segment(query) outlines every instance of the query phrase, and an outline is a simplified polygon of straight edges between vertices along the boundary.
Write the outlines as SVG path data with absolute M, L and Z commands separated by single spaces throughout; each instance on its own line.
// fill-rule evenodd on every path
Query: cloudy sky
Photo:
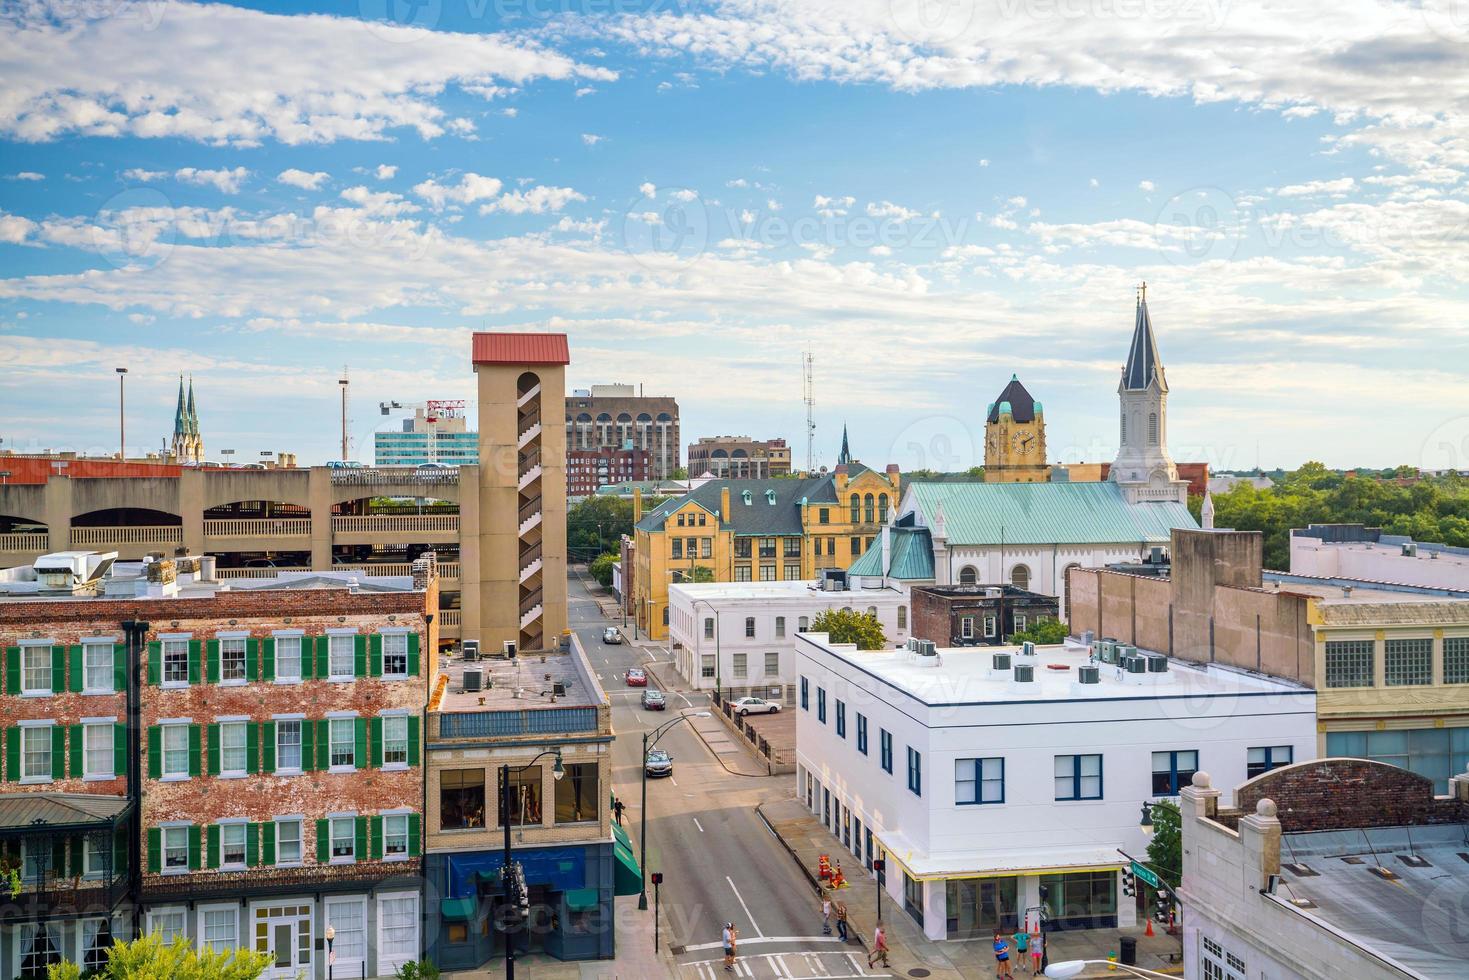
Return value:
M 17 449 L 116 447 L 116 365 L 129 367 L 129 450 L 156 449 L 170 430 L 178 372 L 194 376 L 209 451 L 297 450 L 306 462 L 329 458 L 338 440 L 337 376 L 350 367 L 354 454 L 368 460 L 380 402 L 471 396 L 468 335 L 474 329 L 565 330 L 573 346 L 570 386 L 622 380 L 679 398 L 686 439 L 719 432 L 788 437 L 804 460 L 801 351 L 815 351 L 818 463 L 833 463 L 843 421 L 865 462 L 950 468 L 977 463 L 983 411 L 1014 372 L 1045 405 L 1052 459 L 1110 459 L 1116 444 L 1115 389 L 1143 279 L 1171 384 L 1170 438 L 1176 458 L 1215 465 L 1469 465 L 1469 181 L 1469 4 L 1442 0 L 1276 0 L 359 0 L 221 5 L 110 0 L 21 0 L 0 7 L 0 440 Z

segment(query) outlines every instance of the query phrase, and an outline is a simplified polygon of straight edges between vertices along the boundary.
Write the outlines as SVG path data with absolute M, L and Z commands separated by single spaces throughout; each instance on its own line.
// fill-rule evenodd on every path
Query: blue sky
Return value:
M 332 456 L 338 439 L 337 375 L 350 366 L 356 455 L 369 460 L 378 403 L 471 395 L 467 334 L 475 329 L 565 330 L 572 340 L 571 386 L 625 380 L 680 399 L 686 439 L 725 432 L 802 441 L 800 352 L 815 350 L 819 464 L 833 462 L 843 422 L 868 463 L 965 467 L 977 461 L 985 405 L 1015 372 L 1045 405 L 1052 459 L 1110 459 L 1116 445 L 1115 384 L 1132 324 L 1134 285 L 1145 279 L 1172 390 L 1169 434 L 1176 458 L 1215 465 L 1469 465 L 1467 306 L 1469 23 L 1453 3 L 1345 2 L 1324 19 L 1314 5 L 1193 0 L 647 0 L 372 0 L 335 4 L 202 5 L 109 0 L 12 5 L 0 21 L 0 446 L 110 451 L 116 443 L 115 365 L 129 366 L 129 449 L 155 449 L 169 433 L 178 372 L 194 375 L 208 448 L 296 450 L 306 462 Z

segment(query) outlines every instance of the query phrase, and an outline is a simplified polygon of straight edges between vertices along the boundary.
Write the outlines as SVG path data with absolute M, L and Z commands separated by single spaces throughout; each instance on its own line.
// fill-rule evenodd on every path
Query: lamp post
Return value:
M 500 814 L 503 830 L 503 857 L 501 883 L 506 899 L 515 901 L 521 910 L 528 905 L 528 889 L 523 881 L 515 881 L 517 895 L 512 896 L 512 881 L 515 877 L 512 856 L 510 821 L 510 778 L 512 771 L 518 773 L 534 766 L 542 758 L 548 755 L 554 755 L 553 778 L 558 782 L 565 774 L 560 748 L 553 748 L 541 752 L 524 765 L 516 767 L 505 764 L 500 767 Z M 505 944 L 505 980 L 514 980 L 514 947 L 508 921 L 503 929 Z
M 722 703 L 722 658 L 720 649 L 721 637 L 720 620 L 719 611 L 706 599 L 693 599 L 693 606 L 696 607 L 701 603 L 705 604 L 714 614 L 715 622 L 716 666 L 716 702 Z
M 335 936 L 335 931 L 334 926 L 328 925 L 325 935 L 328 951 L 328 980 L 334 980 L 334 952 L 333 948 Z
M 1142 832 L 1147 836 L 1151 837 L 1154 831 L 1154 827 L 1152 817 L 1152 805 L 1144 801 L 1141 805 L 1141 818 L 1139 826 Z
M 119 460 L 126 461 L 125 444 L 125 378 L 128 372 L 127 367 L 116 367 L 115 371 L 119 379 Z
M 710 717 L 710 712 L 701 711 L 681 714 L 655 729 L 642 733 L 642 763 L 640 821 L 640 842 L 639 859 L 641 886 L 638 904 L 638 910 L 647 910 L 647 851 L 646 847 L 647 825 L 647 760 L 649 751 L 665 733 L 679 723 L 693 717 Z

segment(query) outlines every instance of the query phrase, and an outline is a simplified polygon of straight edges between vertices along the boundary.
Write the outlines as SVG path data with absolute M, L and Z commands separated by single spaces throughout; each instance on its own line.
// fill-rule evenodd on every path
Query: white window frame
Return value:
M 89 834 L 84 837 L 82 878 L 90 880 L 98 880 L 105 876 L 107 868 L 106 856 L 98 845 L 96 835 Z M 97 865 L 93 867 L 94 857 Z M 110 840 L 105 842 L 110 846 Z
M 49 697 L 54 695 L 53 687 L 54 681 L 52 647 L 56 645 L 52 640 L 31 639 L 20 642 L 20 670 L 21 696 L 26 697 Z M 45 683 L 43 687 L 30 687 L 29 682 L 31 669 L 28 665 L 28 658 L 39 651 L 43 659 L 40 670 L 44 673 Z
M 421 917 L 419 905 L 420 895 L 412 890 L 403 892 L 381 893 L 377 895 L 378 906 L 376 947 L 379 952 L 378 970 L 380 974 L 391 975 L 405 963 L 415 960 L 421 940 Z M 389 946 L 385 933 L 387 926 L 386 917 L 383 913 L 384 903 L 388 901 L 406 901 L 411 902 L 411 909 L 407 919 L 413 923 L 414 935 L 405 955 L 391 955 L 386 952 Z
M 52 731 L 55 725 L 54 719 L 22 720 L 17 724 L 21 732 L 21 746 L 20 757 L 21 777 L 18 781 L 23 785 L 29 785 L 49 783 L 53 781 L 52 773 L 55 762 L 53 755 L 53 738 Z M 45 747 L 47 764 L 43 775 L 30 775 L 27 760 L 28 756 L 26 742 L 36 736 L 37 731 L 41 732 Z
M 348 814 L 328 814 L 328 855 L 329 863 L 334 865 L 343 864 L 354 864 L 358 859 L 355 849 L 356 839 L 356 813 Z M 346 838 L 352 849 L 352 853 L 348 855 L 336 855 L 339 823 L 345 824 L 348 830 Z
M 406 861 L 409 857 L 409 818 L 412 812 L 404 809 L 381 813 L 383 830 L 383 861 Z M 388 849 L 388 841 L 395 837 L 402 837 L 402 851 L 397 853 L 390 853 Z M 401 830 L 395 831 L 390 829 L 389 821 L 396 823 L 401 823 Z
M 188 860 L 189 856 L 189 830 L 192 825 L 187 823 L 169 823 L 160 826 L 160 872 L 165 875 L 174 875 L 187 874 L 191 871 Z M 168 863 L 168 854 L 171 846 L 169 840 L 171 834 L 182 834 L 182 848 L 184 859 L 182 866 L 170 867 Z
M 380 631 L 382 647 L 382 678 L 389 680 L 400 680 L 408 678 L 408 640 L 409 630 L 405 628 L 385 629 Z M 403 669 L 399 671 L 392 671 L 388 670 L 389 646 L 389 641 L 402 642 L 401 654 Z
M 971 615 L 960 618 L 960 634 L 962 639 L 972 639 L 974 636 L 974 619 Z
M 304 862 L 304 833 L 305 819 L 303 814 L 274 816 L 275 838 L 275 867 L 294 867 L 301 866 Z M 281 832 L 282 825 L 294 824 L 296 829 L 294 840 L 297 846 L 297 857 L 293 860 L 282 860 L 282 844 L 285 839 Z
M 145 925 L 146 932 L 151 934 L 159 931 L 156 920 L 165 917 L 178 917 L 178 928 L 171 936 L 166 937 L 166 942 L 171 942 L 173 938 L 182 935 L 187 936 L 187 909 L 182 906 L 166 906 L 148 909 Z
M 218 821 L 220 849 L 219 856 L 219 869 L 224 870 L 244 870 L 248 865 L 248 821 L 236 819 Z M 226 846 L 225 835 L 226 829 L 234 833 L 238 827 L 241 857 L 239 861 L 227 861 L 225 857 L 225 850 Z
M 1014 627 L 1014 632 L 1022 632 L 1026 629 L 1028 620 L 1025 614 L 1016 613 L 1013 617 Z
M 109 637 L 83 638 L 82 645 L 83 665 L 82 669 L 83 683 L 83 694 L 90 695 L 113 694 L 115 681 L 115 662 L 116 652 L 114 639 Z M 91 673 L 94 668 L 89 662 L 90 656 L 98 652 L 105 653 L 106 664 L 105 673 L 105 683 L 100 686 L 93 686 Z
M 22 966 L 25 961 L 25 949 L 33 943 L 38 933 L 44 928 L 57 958 L 55 962 L 63 962 L 67 959 L 68 946 L 67 937 L 64 931 L 64 923 L 58 920 L 36 922 L 22 922 L 17 925 L 14 932 L 14 953 L 15 975 L 19 976 Z
M 219 759 L 219 778 L 243 778 L 247 775 L 248 765 L 248 748 L 249 744 L 248 719 L 231 717 L 217 719 L 220 742 L 218 749 Z M 238 731 L 241 741 L 239 748 L 242 764 L 239 768 L 229 768 L 226 763 L 226 753 L 227 745 L 226 730 L 232 733 Z
M 182 781 L 190 778 L 189 767 L 189 742 L 191 721 L 177 719 L 175 720 L 160 721 L 160 747 L 161 751 L 160 774 L 162 781 Z M 169 769 L 170 751 L 168 746 L 169 732 L 181 729 L 184 739 L 182 751 L 183 765 L 181 772 L 174 772 Z M 176 755 L 179 750 L 174 750 Z
M 338 954 L 335 963 L 335 967 L 342 969 L 345 976 L 355 975 L 363 962 L 370 947 L 370 939 L 367 928 L 368 910 L 368 898 L 364 895 L 351 895 L 324 899 L 323 905 L 323 920 L 331 926 L 337 926 L 332 917 L 332 908 L 347 905 L 357 905 L 361 911 L 361 930 L 363 957 L 344 956 L 340 948 L 336 950 Z M 341 943 L 342 928 L 336 928 L 337 944 Z
M 748 655 L 743 652 L 732 653 L 732 676 L 737 679 L 744 679 L 748 677 Z
M 304 743 L 307 736 L 307 725 L 304 715 L 295 714 L 291 715 L 275 715 L 272 719 L 275 723 L 275 739 L 276 743 L 274 748 L 275 774 L 280 775 L 300 775 L 303 771 L 301 766 Z M 281 740 L 283 733 L 282 724 L 295 723 L 297 727 L 298 738 L 297 745 L 297 757 L 295 766 L 281 766 Z
M 328 680 L 335 682 L 349 682 L 355 680 L 355 638 L 358 634 L 356 630 L 329 630 L 328 635 Z M 348 651 L 346 673 L 339 672 L 335 662 L 338 645 L 343 640 Z
M 996 617 L 991 615 L 986 615 L 983 620 L 984 638 L 995 638 L 997 631 L 997 624 Z
M 239 947 L 240 919 L 240 906 L 236 903 L 226 904 L 200 905 L 197 909 L 198 919 L 198 947 L 201 951 L 212 948 L 219 952 L 230 952 Z M 209 939 L 209 918 L 211 913 L 227 913 L 233 923 L 231 934 L 227 940 Z
M 382 742 L 383 762 L 382 769 L 387 770 L 402 770 L 408 768 L 409 715 L 405 712 L 382 713 Z M 388 727 L 390 723 L 402 725 L 402 737 L 393 741 L 401 741 L 403 758 L 401 762 L 388 762 L 389 738 Z
M 700 673 L 702 678 L 706 679 L 715 677 L 715 671 L 716 667 L 714 654 L 702 654 L 701 658 Z
M 274 661 L 274 684 L 298 684 L 302 682 L 301 667 L 305 642 L 303 631 L 291 630 L 287 631 L 276 631 L 272 635 L 275 642 Z M 283 652 L 282 645 L 283 641 L 294 645 L 294 655 L 288 658 Z M 293 664 L 291 672 L 283 671 L 282 666 L 287 663 Z
M 328 726 L 327 753 L 328 771 L 334 773 L 346 773 L 356 771 L 357 765 L 355 738 L 356 738 L 356 714 L 348 715 L 332 713 L 327 718 Z M 352 763 L 339 764 L 333 761 L 336 755 L 334 747 L 337 743 L 335 735 L 338 723 L 345 723 L 349 733 L 347 744 L 352 756 Z
M 189 684 L 189 644 L 193 639 L 192 634 L 167 634 L 159 637 L 160 645 L 160 655 L 159 676 L 161 688 L 174 689 L 187 688 Z M 169 656 L 171 652 L 176 652 L 180 646 L 182 650 L 183 661 L 183 680 L 170 680 L 168 676 Z
M 780 655 L 780 651 L 766 651 L 764 654 L 764 662 L 763 669 L 765 677 L 778 677 L 780 673 L 780 668 L 779 663 Z M 774 662 L 772 667 L 772 657 Z
M 248 632 L 230 632 L 228 633 L 217 633 L 215 638 L 219 649 L 219 682 L 221 686 L 241 686 L 252 680 L 248 675 L 248 650 L 249 636 Z M 231 648 L 231 657 L 234 656 L 233 645 L 239 643 L 238 659 L 240 677 L 226 677 L 225 668 L 227 643 Z
M 111 780 L 121 775 L 115 772 L 115 755 L 114 726 L 117 721 L 116 717 L 97 717 L 81 719 L 83 744 L 83 777 L 85 781 Z M 105 745 L 100 751 L 104 752 L 107 762 L 105 770 L 93 771 L 91 740 L 94 732 L 100 729 L 104 731 Z

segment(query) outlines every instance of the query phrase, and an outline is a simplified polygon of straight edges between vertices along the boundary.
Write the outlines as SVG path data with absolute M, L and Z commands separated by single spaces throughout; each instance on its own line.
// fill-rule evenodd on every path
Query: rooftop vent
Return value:
M 1011 655 L 1007 653 L 994 653 L 992 656 L 992 669 L 999 671 L 1010 670 L 1012 665 L 1011 660 Z
M 1386 867 L 1378 866 L 1368 867 L 1368 871 L 1386 880 L 1391 881 L 1399 880 L 1399 876 L 1394 872 Z
M 1288 870 L 1298 878 L 1312 877 L 1319 876 L 1319 872 L 1312 869 L 1307 865 L 1299 863 L 1285 863 L 1281 866 Z
M 476 692 L 482 690 L 483 686 L 483 668 L 477 667 L 466 667 L 463 672 L 463 689 L 467 692 Z
M 1034 665 L 1028 664 L 1016 664 L 1013 670 L 1013 678 L 1016 683 L 1030 683 L 1034 682 Z
M 937 655 L 937 648 L 933 641 L 924 639 L 916 640 L 915 652 L 920 656 L 927 657 L 933 657 Z
M 1032 657 L 1036 656 L 1036 651 L 1034 642 L 1030 641 L 1023 641 L 1022 646 L 1020 651 L 1020 655 L 1028 657 Z
M 1411 855 L 1399 854 L 1395 855 L 1400 862 L 1410 867 L 1418 868 L 1431 867 L 1430 862 L 1425 858 L 1415 854 Z
M 1124 671 L 1130 674 L 1146 674 L 1148 670 L 1147 658 L 1140 656 L 1126 656 L 1121 659 L 1121 665 Z
M 1077 668 L 1077 683 L 1095 685 L 1100 683 L 1100 673 L 1099 668 L 1095 665 L 1082 665 Z

